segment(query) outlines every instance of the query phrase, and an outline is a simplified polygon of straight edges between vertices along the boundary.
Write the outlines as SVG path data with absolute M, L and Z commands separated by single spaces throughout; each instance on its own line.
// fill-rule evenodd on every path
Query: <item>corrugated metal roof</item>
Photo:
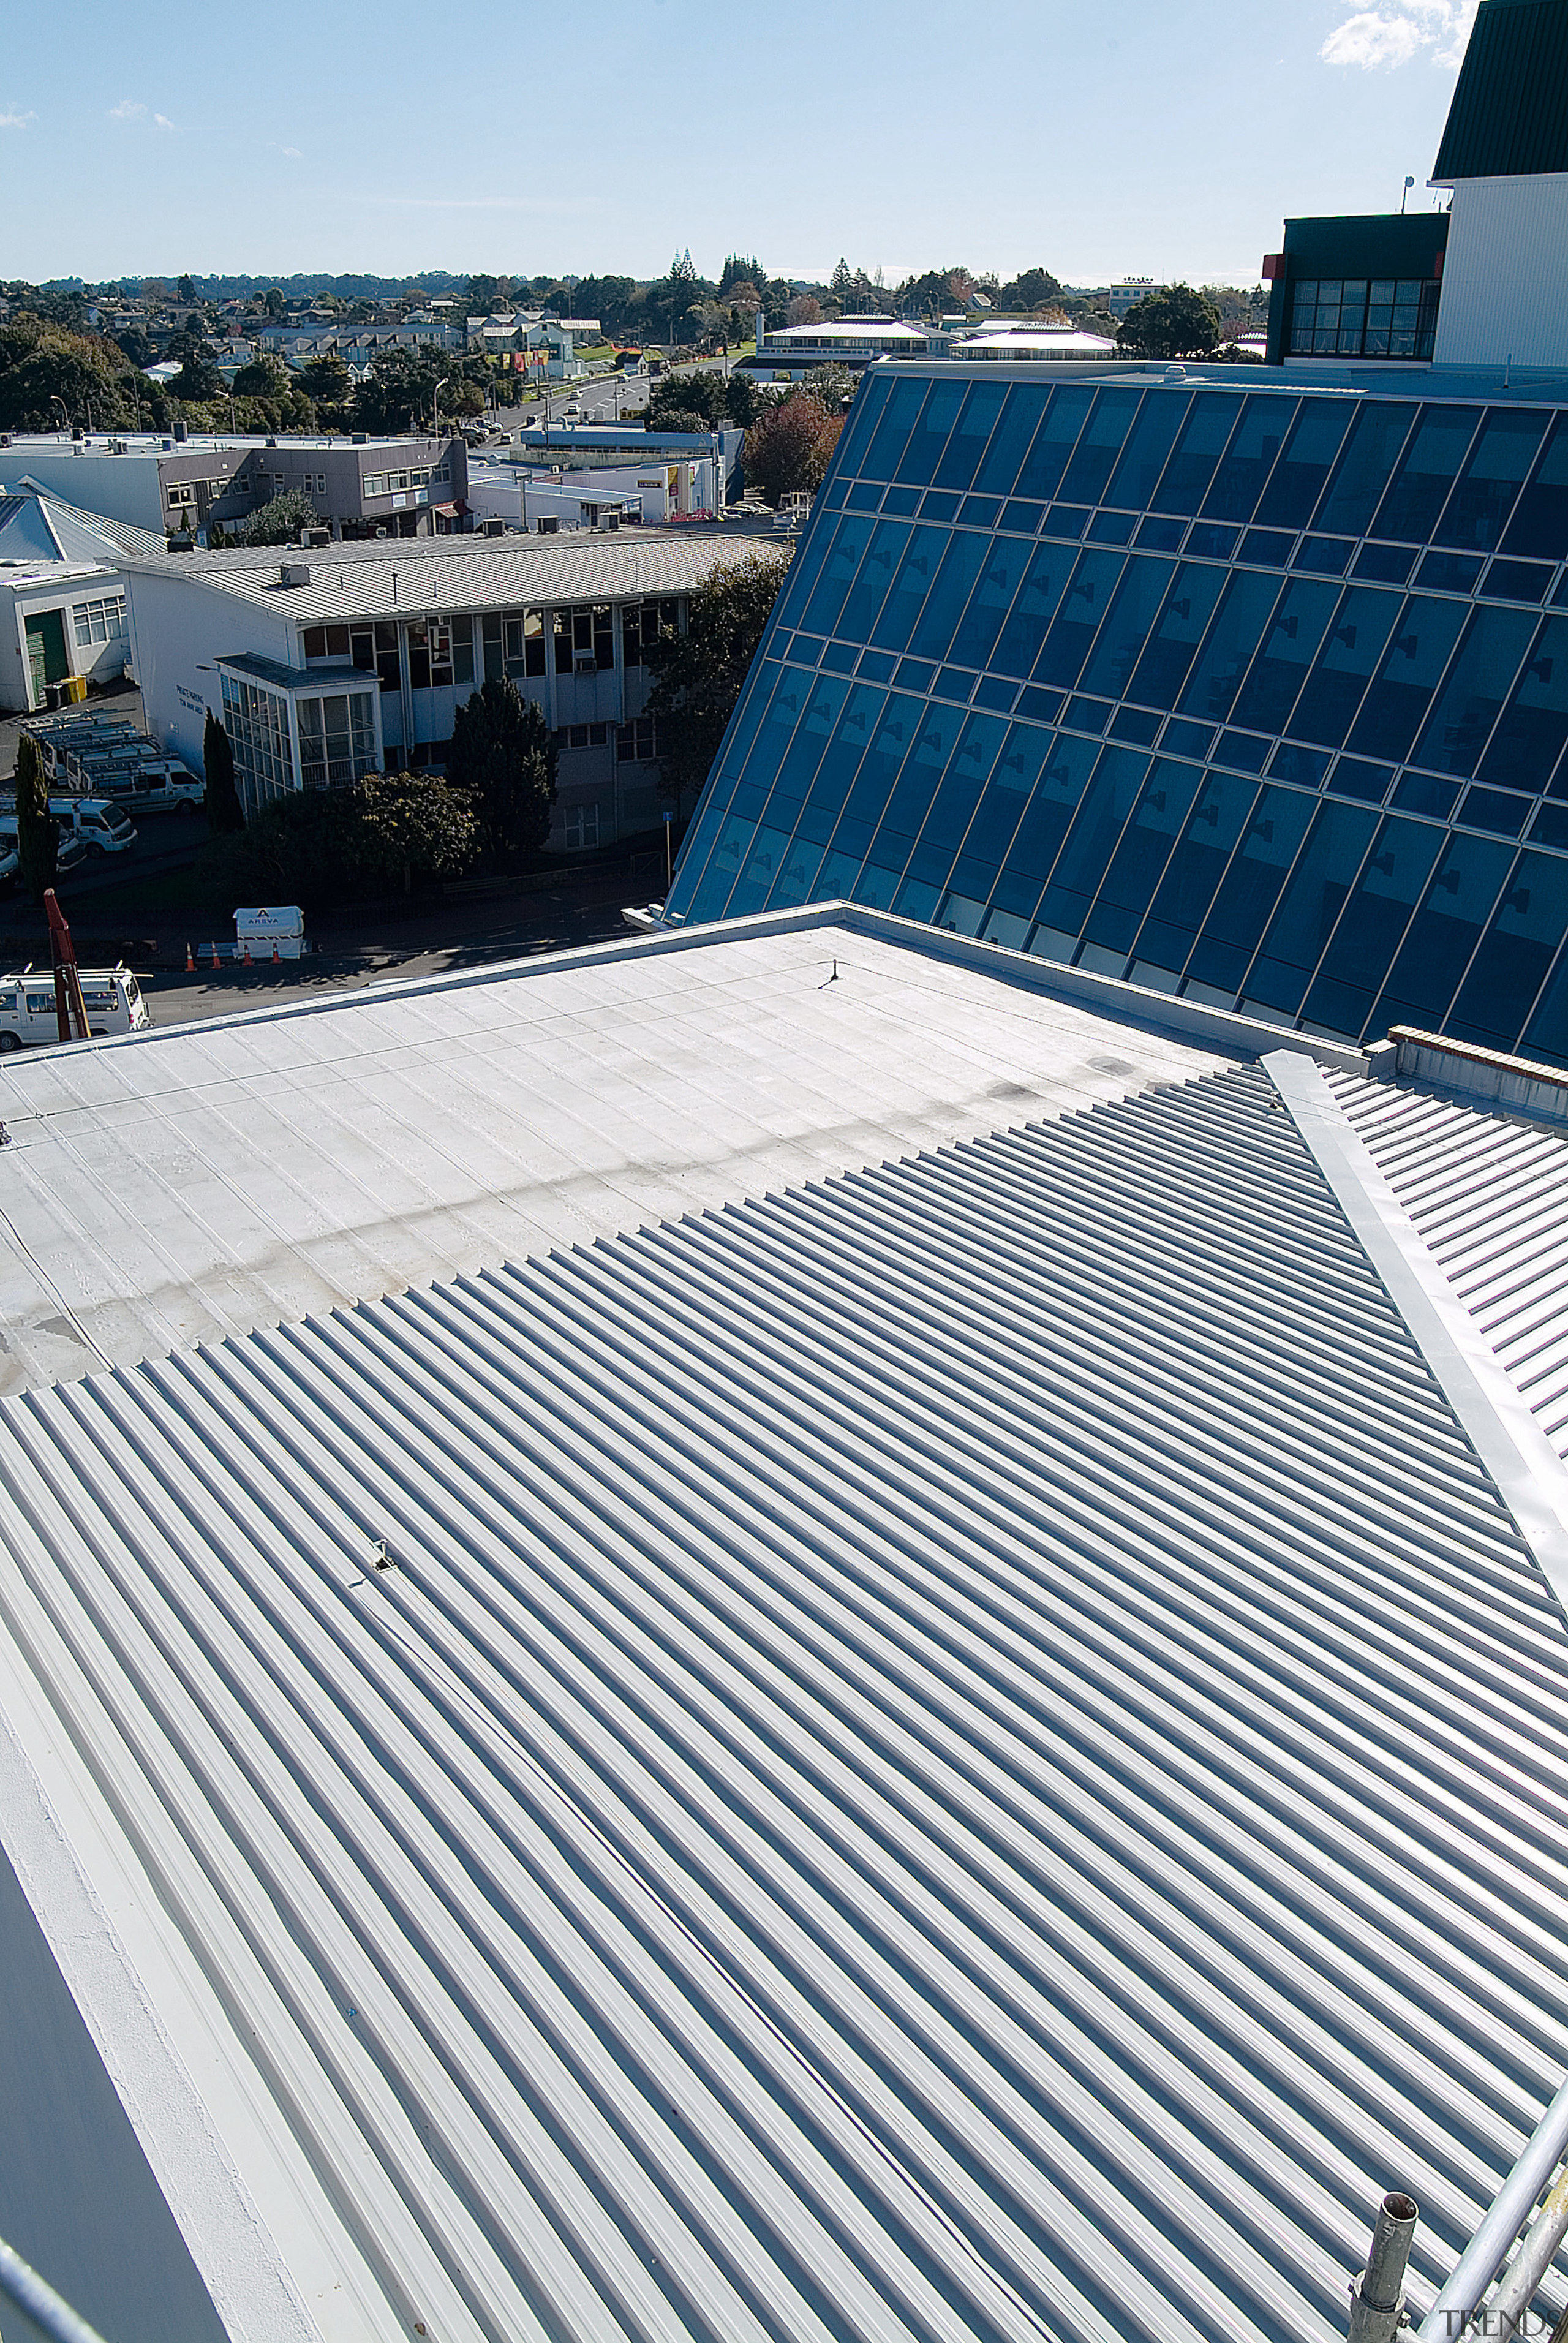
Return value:
M 483 610 L 614 600 L 694 591 L 719 567 L 738 563 L 761 548 L 756 539 L 694 528 L 687 531 L 601 535 L 587 532 L 541 538 L 509 537 L 492 539 L 404 539 L 343 559 L 350 548 L 313 548 L 288 558 L 311 571 L 307 586 L 283 587 L 278 574 L 286 553 L 276 548 L 213 555 L 160 556 L 147 565 L 160 575 L 186 574 L 211 589 L 307 618 L 415 615 L 424 610 Z
M 1013 1115 L 1057 1111 L 1215 1068 L 1249 1037 L 1240 1019 L 1228 1049 L 1147 1029 L 1139 1015 L 1161 1004 L 1122 989 L 1119 1021 L 1052 995 L 1051 965 L 966 945 L 973 967 L 943 958 L 927 929 L 864 913 L 853 930 L 827 911 L 763 919 L 700 942 L 668 935 L 337 995 L 219 1021 L 0 1060 L 0 1116 L 8 1135 L 0 1192 L 0 1392 L 54 1381 L 478 1269 L 994 1128 Z
M 282 2257 L 336 2223 L 344 2243 L 323 2334 L 732 2343 L 1055 2338 L 1066 2343 L 1331 2343 L 1377 2195 L 1396 2183 L 1421 2199 L 1416 2304 L 1471 2227 L 1568 2065 L 1564 1623 L 1266 1074 L 1251 1068 L 41 1394 L 0 1410 L 0 1672 L 26 1679 L 11 1728 L 90 1785 L 136 1857 L 166 1956 L 138 1978 L 191 2072 L 226 2074 L 294 2176 L 297 2213 L 272 2217 Z
M 1568 1134 L 1413 1089 L 1387 1087 L 1337 1072 L 1328 1077 L 1337 1098 L 1414 1224 L 1523 1392 L 1559 1454 L 1568 1461 Z
M 1482 0 L 1470 37 L 1432 176 L 1439 185 L 1465 179 L 1568 171 L 1568 0 Z

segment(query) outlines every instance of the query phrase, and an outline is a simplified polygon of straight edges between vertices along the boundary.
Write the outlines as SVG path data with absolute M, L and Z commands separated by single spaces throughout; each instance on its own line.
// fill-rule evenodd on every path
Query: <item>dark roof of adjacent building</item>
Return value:
M 1556 173 L 1568 170 L 1568 0 L 1482 0 L 1452 101 L 1432 178 L 1442 184 L 1473 178 Z

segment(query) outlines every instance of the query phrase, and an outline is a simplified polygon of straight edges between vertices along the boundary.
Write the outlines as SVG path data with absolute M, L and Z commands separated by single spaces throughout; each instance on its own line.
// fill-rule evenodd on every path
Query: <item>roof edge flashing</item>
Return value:
M 1280 1050 L 1263 1058 L 1264 1068 L 1372 1266 L 1564 1614 L 1568 1618 L 1568 1474 L 1526 1401 L 1414 1226 L 1316 1066 L 1297 1053 Z

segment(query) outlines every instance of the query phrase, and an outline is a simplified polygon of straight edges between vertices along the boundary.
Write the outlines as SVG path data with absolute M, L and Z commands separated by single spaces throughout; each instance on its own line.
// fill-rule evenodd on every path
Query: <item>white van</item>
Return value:
M 24 1046 L 58 1043 L 59 1034 L 53 970 L 39 970 L 30 966 L 20 972 L 0 976 L 0 1053 L 9 1053 Z M 153 1021 L 135 975 L 122 965 L 111 970 L 78 970 L 90 1033 L 94 1038 L 146 1030 Z

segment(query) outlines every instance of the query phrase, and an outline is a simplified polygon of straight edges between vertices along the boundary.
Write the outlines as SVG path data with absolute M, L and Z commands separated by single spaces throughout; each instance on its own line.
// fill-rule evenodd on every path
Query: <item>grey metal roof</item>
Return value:
M 217 654 L 215 664 L 225 670 L 249 677 L 274 689 L 290 692 L 307 688 L 312 692 L 348 688 L 374 689 L 375 678 L 346 661 L 322 662 L 302 670 L 247 651 L 233 654 Z
M 270 2160 L 269 2233 L 286 2267 L 333 2272 L 324 2333 L 664 2343 L 1331 2343 L 1378 2193 L 1395 2182 L 1419 2197 L 1418 2309 L 1568 2066 L 1564 1622 L 1267 1073 L 1249 1067 L 7 1403 L 0 1413 L 0 1662 L 13 1734 L 58 1803 L 93 1802 L 78 1859 L 156 1948 L 136 1979 L 187 2074 L 209 2075 L 208 2119 L 244 2177 Z M 231 2331 L 246 2311 L 190 2174 L 214 2149 L 170 2127 L 156 2165 Z
M 745 922 L 696 944 L 677 933 L 360 990 L 180 1028 L 177 994 L 154 993 L 151 1034 L 0 1060 L 0 1116 L 7 1133 L 0 1236 L 0 1391 L 14 1391 L 477 1270 L 990 1130 L 1013 1113 L 1069 1110 L 1142 1084 L 1210 1071 L 1271 1030 L 1190 1011 L 1186 1033 L 1146 1021 L 1151 1003 L 1111 980 L 1069 977 L 1090 999 L 1061 998 L 1062 971 L 990 947 L 939 939 L 925 926 L 859 912 L 851 928 L 829 908 Z M 1118 1000 L 1115 1021 L 1094 1008 L 1092 987 Z
M 276 548 L 214 554 L 161 555 L 150 565 L 161 576 L 182 573 L 237 599 L 286 608 L 307 619 L 407 615 L 423 610 L 483 610 L 611 600 L 693 592 L 719 568 L 742 560 L 756 547 L 722 532 L 631 530 L 623 535 L 406 539 L 384 545 L 316 548 L 287 557 L 310 568 L 309 584 L 286 588 L 278 577 L 284 553 Z
M 1337 1072 L 1329 1078 L 1342 1108 L 1454 1288 L 1486 1332 L 1559 1454 L 1568 1461 L 1568 1133 L 1411 1088 L 1391 1088 Z
M 1480 0 L 1432 176 L 1435 183 L 1446 185 L 1471 178 L 1560 173 L 1568 168 L 1568 6 L 1563 0 Z

